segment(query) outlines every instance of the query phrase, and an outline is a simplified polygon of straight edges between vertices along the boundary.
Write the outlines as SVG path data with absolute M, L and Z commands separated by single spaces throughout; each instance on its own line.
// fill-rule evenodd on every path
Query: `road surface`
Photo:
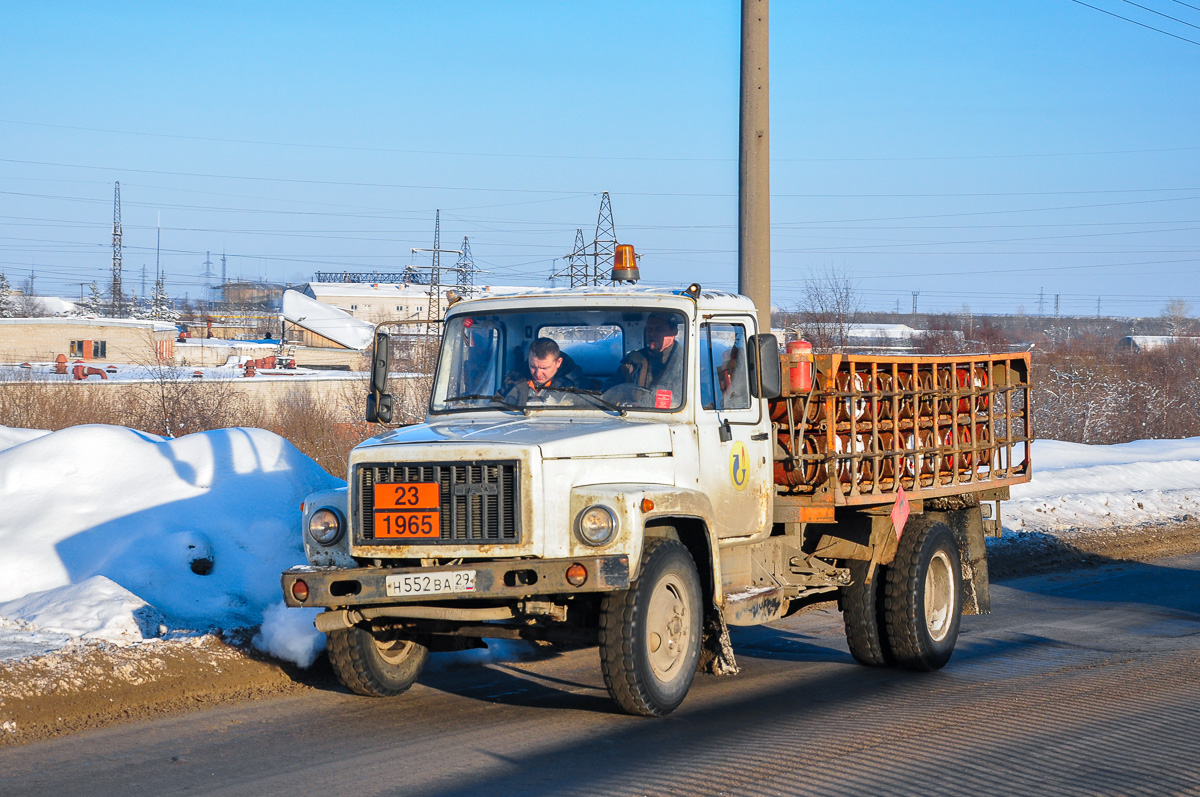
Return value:
M 734 629 L 741 674 L 732 678 L 699 677 L 683 708 L 664 720 L 641 719 L 617 714 L 603 689 L 594 648 L 557 656 L 430 672 L 405 696 L 391 700 L 362 699 L 335 688 L 116 727 L 52 741 L 0 749 L 0 795 L 38 794 L 405 795 L 611 794 L 758 795 L 1200 794 L 1200 554 L 1142 564 L 1117 564 L 993 584 L 993 615 L 964 618 L 958 649 L 945 670 L 928 675 L 854 665 L 843 641 L 840 616 L 833 607 L 807 612 L 772 628 Z

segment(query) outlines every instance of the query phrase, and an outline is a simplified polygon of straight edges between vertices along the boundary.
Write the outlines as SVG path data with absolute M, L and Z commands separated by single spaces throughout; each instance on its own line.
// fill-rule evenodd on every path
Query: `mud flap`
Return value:
M 728 629 L 721 612 L 716 606 L 711 606 L 706 615 L 702 636 L 702 645 L 698 667 L 698 671 L 716 675 L 734 675 L 739 673 Z

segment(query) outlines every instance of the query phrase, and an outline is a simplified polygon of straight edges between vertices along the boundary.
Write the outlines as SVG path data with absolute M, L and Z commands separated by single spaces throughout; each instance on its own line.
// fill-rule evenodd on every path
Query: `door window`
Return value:
M 739 324 L 713 324 L 704 324 L 701 331 L 700 372 L 702 405 L 704 409 L 715 410 L 747 409 L 751 407 L 746 352 L 746 339 L 745 328 Z

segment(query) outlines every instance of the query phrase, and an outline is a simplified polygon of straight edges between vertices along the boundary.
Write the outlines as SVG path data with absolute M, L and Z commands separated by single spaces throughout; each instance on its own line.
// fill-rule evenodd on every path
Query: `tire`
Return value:
M 900 541 L 896 557 L 889 568 L 886 582 L 885 609 L 887 632 L 892 651 L 899 665 L 909 670 L 930 671 L 941 669 L 952 655 L 958 635 L 962 606 L 962 580 L 959 548 L 950 527 L 941 521 L 926 525 L 914 525 L 905 532 Z
M 630 589 L 608 594 L 602 602 L 599 640 L 602 672 L 610 695 L 627 713 L 644 716 L 666 716 L 682 703 L 695 677 L 701 650 L 702 605 L 700 584 L 695 563 L 687 549 L 679 541 L 657 538 L 646 541 L 640 575 Z
M 330 661 L 341 683 L 356 694 L 372 697 L 394 697 L 408 690 L 422 671 L 428 656 L 428 648 L 415 642 L 403 640 L 379 640 L 368 630 L 356 626 L 329 632 L 327 636 L 327 648 Z
M 852 582 L 849 586 L 842 588 L 841 599 L 846 638 L 852 656 L 859 663 L 866 666 L 881 667 L 894 665 L 895 661 L 887 631 L 884 594 L 888 568 L 878 565 L 870 584 L 865 583 L 869 561 L 851 560 L 849 566 Z

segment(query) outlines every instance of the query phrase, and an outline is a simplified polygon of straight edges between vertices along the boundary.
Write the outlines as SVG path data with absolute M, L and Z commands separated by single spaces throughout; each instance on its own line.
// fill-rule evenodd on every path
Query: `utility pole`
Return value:
M 769 51 L 768 0 L 742 0 L 741 36 L 739 158 L 739 292 L 751 298 L 758 308 L 760 330 L 765 333 L 771 330 L 769 135 Z
M 122 289 L 122 232 L 120 194 L 119 180 L 114 185 L 114 210 L 112 240 L 112 262 L 111 293 L 113 317 L 119 318 L 124 316 L 124 303 Z

